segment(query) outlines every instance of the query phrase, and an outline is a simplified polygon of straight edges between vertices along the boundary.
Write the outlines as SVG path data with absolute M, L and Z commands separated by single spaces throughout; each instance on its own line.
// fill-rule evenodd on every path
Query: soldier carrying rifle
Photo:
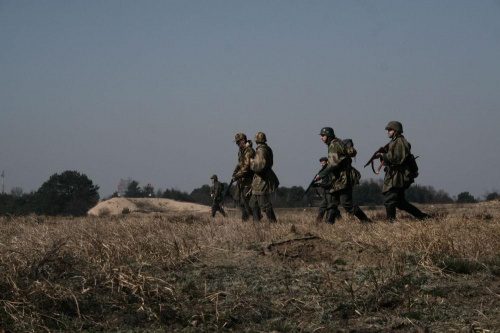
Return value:
M 244 221 L 248 220 L 250 216 L 254 215 L 249 203 L 251 195 L 251 189 L 254 173 L 250 168 L 250 162 L 255 156 L 255 151 L 252 147 L 252 142 L 248 140 L 244 133 L 237 133 L 235 136 L 235 142 L 239 149 L 238 154 L 238 161 L 234 170 L 231 182 L 237 182 L 234 199 L 239 205 L 242 215 L 242 220 Z M 260 217 L 260 211 L 256 212 Z
M 415 158 L 411 153 L 411 144 L 403 137 L 403 127 L 401 123 L 397 121 L 390 121 L 386 127 L 388 136 L 391 140 L 386 147 L 379 149 L 365 166 L 373 162 L 373 158 L 381 158 L 381 164 L 385 166 L 385 174 L 382 192 L 384 196 L 384 203 L 388 221 L 393 221 L 396 217 L 396 208 L 403 210 L 421 220 L 428 218 L 430 216 L 422 212 L 416 207 L 408 202 L 405 197 L 405 192 L 418 175 L 418 168 L 416 165 Z
M 218 180 L 218 179 L 217 175 L 213 175 L 211 178 L 212 182 L 212 186 L 210 190 L 210 194 L 213 202 L 211 213 L 211 217 L 215 217 L 217 211 L 218 211 L 226 218 L 226 214 L 222 206 L 222 204 L 224 200 L 223 195 L 222 197 L 223 186 Z
M 351 156 L 356 156 L 348 153 L 349 151 L 343 141 L 335 137 L 332 127 L 323 127 L 320 132 L 321 139 L 328 147 L 328 164 L 315 178 L 316 182 L 329 176 L 334 179 L 332 187 L 327 190 L 325 194 L 327 202 L 326 212 L 327 212 L 326 222 L 331 224 L 335 223 L 337 206 L 341 204 L 348 213 L 355 216 L 363 223 L 372 222 L 360 208 L 353 202 L 352 193 L 352 189 L 355 184 L 359 184 L 360 175 L 358 171 L 351 166 L 352 160 Z

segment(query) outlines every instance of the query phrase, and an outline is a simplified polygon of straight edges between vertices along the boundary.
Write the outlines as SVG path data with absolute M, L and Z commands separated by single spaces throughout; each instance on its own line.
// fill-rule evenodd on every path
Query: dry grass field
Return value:
M 434 217 L 424 223 L 403 216 L 395 223 L 384 222 L 382 210 L 368 210 L 367 214 L 377 222 L 366 226 L 346 216 L 334 225 L 318 224 L 314 221 L 315 210 L 277 210 L 278 224 L 241 222 L 236 211 L 230 211 L 230 217 L 211 219 L 207 213 L 157 213 L 78 218 L 54 218 L 33 216 L 16 218 L 0 217 L 0 328 L 14 332 L 74 331 L 165 332 L 235 331 L 242 332 L 492 332 L 500 328 L 500 202 L 486 204 L 422 207 Z

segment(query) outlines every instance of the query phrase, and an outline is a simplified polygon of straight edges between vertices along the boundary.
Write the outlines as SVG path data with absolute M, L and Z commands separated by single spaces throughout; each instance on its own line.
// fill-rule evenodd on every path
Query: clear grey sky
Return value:
M 233 141 L 235 132 L 245 132 L 251 139 L 259 131 L 265 132 L 275 155 L 275 170 L 283 186 L 307 185 L 319 167 L 318 159 L 328 151 L 318 135 L 322 126 L 332 126 L 339 137 L 353 139 L 358 150 L 356 165 L 365 180 L 375 175 L 362 167 L 373 151 L 388 141 L 384 128 L 389 120 L 399 120 L 418 160 L 421 171 L 417 183 L 445 190 L 454 195 L 466 190 L 477 196 L 500 189 L 500 1 L 277 1 L 124 1 L 44 1 L 0 0 L 0 170 L 6 170 L 6 189 L 21 187 L 27 192 L 35 190 L 54 173 L 72 169 L 87 174 L 101 189 L 101 196 L 111 195 L 121 178 L 130 178 L 164 189 L 174 187 L 188 191 L 210 182 L 213 172 L 227 182 L 236 162 L 237 148 Z

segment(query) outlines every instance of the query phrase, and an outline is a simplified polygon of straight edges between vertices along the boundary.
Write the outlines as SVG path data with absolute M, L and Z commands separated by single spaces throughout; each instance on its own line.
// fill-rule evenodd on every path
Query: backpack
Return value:
M 416 160 L 418 157 L 419 156 L 416 157 L 412 154 L 411 153 L 405 158 L 405 162 L 408 167 L 409 173 L 410 173 L 409 176 L 412 182 L 413 182 L 413 179 L 417 178 L 419 174 L 418 170 L 419 170 Z
M 355 148 L 354 149 L 354 144 L 352 139 L 343 139 L 342 142 L 344 147 L 344 151 L 348 156 L 352 158 L 356 156 L 357 154 L 357 152 Z

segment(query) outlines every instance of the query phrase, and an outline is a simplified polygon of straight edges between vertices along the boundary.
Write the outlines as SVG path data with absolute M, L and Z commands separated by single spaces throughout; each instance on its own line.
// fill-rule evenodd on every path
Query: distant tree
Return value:
M 10 192 L 13 197 L 21 197 L 23 194 L 23 189 L 20 187 L 13 187 Z
M 145 197 L 155 197 L 155 193 L 154 188 L 151 184 L 147 184 L 149 185 L 144 186 L 142 190 L 144 198 Z
M 493 192 L 486 195 L 486 200 L 489 201 L 500 199 L 500 194 L 496 192 Z
M 143 191 L 139 186 L 139 182 L 134 180 L 128 185 L 128 186 L 124 196 L 128 198 L 140 198 L 144 196 L 144 192 Z
M 95 185 L 87 176 L 76 171 L 66 171 L 60 174 L 54 174 L 40 187 L 36 193 L 37 203 L 37 209 L 38 213 L 48 215 L 66 215 L 79 216 L 86 215 L 87 211 L 97 203 L 99 199 L 98 190 L 100 186 Z
M 457 197 L 457 202 L 460 203 L 473 203 L 477 202 L 473 195 L 472 195 L 468 192 L 461 192 Z
M 355 202 L 359 205 L 379 205 L 383 204 L 384 198 L 383 200 L 382 190 L 383 180 L 376 180 L 370 179 L 368 180 L 363 180 L 360 184 L 353 187 L 353 197 Z
M 210 186 L 208 185 L 203 185 L 202 187 L 194 189 L 189 195 L 192 201 L 198 203 L 206 205 L 212 205 L 212 200 L 210 196 Z M 226 189 L 228 185 L 223 183 L 224 187 L 224 191 Z
M 183 192 L 178 189 L 168 189 L 163 193 L 162 197 L 179 201 L 189 202 L 193 202 L 193 201 L 190 196 L 187 192 Z
M 116 196 L 125 196 L 125 194 L 130 184 L 134 181 L 133 179 L 129 177 L 130 178 L 124 179 L 120 179 L 118 186 L 118 188 L 116 192 Z

